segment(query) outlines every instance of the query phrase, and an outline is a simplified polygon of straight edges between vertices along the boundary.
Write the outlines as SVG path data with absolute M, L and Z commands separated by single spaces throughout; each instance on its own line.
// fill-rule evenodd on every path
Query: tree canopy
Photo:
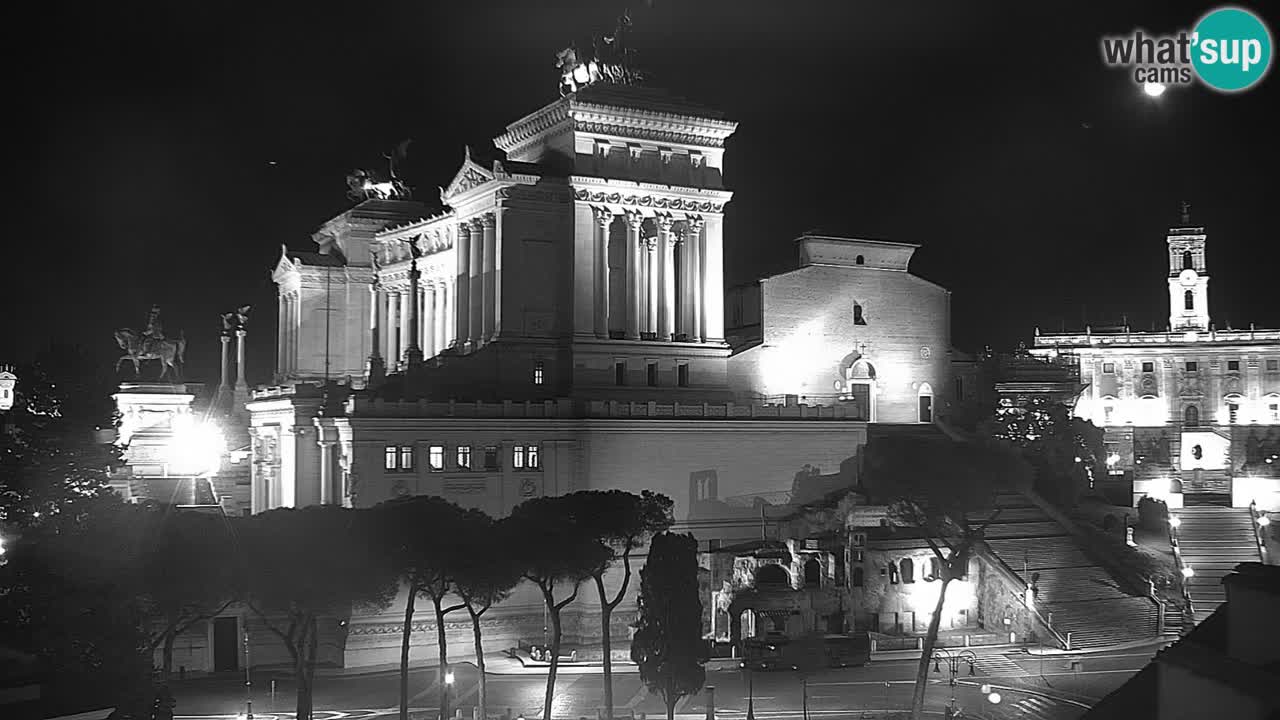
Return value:
M 674 709 L 679 700 L 702 689 L 705 681 L 705 664 L 709 649 L 702 637 L 702 604 L 699 596 L 697 543 L 692 535 L 661 533 L 652 539 L 646 564 L 641 570 L 641 586 L 639 600 L 639 615 L 630 653 L 645 684 L 664 698 L 669 719 L 674 717 Z

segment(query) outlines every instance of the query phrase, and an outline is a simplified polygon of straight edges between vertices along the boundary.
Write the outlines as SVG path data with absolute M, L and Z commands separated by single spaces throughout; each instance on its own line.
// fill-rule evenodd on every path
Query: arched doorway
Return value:
M 1199 413 L 1198 408 L 1194 405 L 1187 405 L 1184 411 L 1184 425 L 1188 427 L 1197 427 L 1199 424 Z
M 928 382 L 921 382 L 918 391 L 918 422 L 923 423 L 933 423 L 933 390 L 931 386 Z
M 866 359 L 855 353 L 852 357 L 846 357 L 846 362 L 852 361 L 844 370 L 845 379 L 841 384 L 842 393 L 839 399 L 848 404 L 850 417 L 873 422 L 877 421 L 876 402 L 877 372 L 875 366 Z

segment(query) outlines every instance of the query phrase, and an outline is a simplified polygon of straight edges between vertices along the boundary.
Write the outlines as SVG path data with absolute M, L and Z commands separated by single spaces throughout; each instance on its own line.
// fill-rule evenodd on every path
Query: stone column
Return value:
M 444 343 L 446 347 L 455 347 L 457 343 L 457 328 L 456 324 L 458 317 L 456 308 L 457 304 L 457 293 L 456 278 L 452 278 L 446 281 L 445 304 Z
M 626 256 L 626 271 L 627 285 L 625 338 L 633 340 L 639 339 L 640 325 L 641 277 L 640 232 L 643 218 L 638 212 L 627 212 L 625 218 L 627 226 Z
M 703 259 L 701 263 L 703 282 L 703 338 L 705 342 L 724 343 L 724 304 L 723 217 L 718 215 L 707 216 L 701 235 L 701 252 Z
M 691 266 L 691 283 L 690 292 L 692 303 L 692 324 L 689 330 L 691 340 L 698 342 L 705 342 L 705 299 L 704 295 L 705 275 L 705 258 L 702 240 L 703 218 L 696 216 L 687 219 L 687 233 L 685 241 L 692 259 Z
M 400 305 L 398 292 L 390 290 L 387 293 L 387 350 L 386 354 L 388 370 L 393 370 L 398 364 L 399 352 L 398 339 L 399 311 Z
M 218 392 L 220 396 L 225 392 L 230 383 L 229 352 L 230 337 L 225 330 L 220 337 L 222 349 L 221 356 L 221 378 Z
M 671 341 L 675 330 L 675 255 L 677 244 L 673 229 L 673 219 L 669 216 L 660 216 L 657 220 L 660 232 L 659 243 L 659 258 L 660 264 L 659 281 L 660 285 L 658 339 L 662 341 Z
M 397 359 L 402 367 L 407 363 L 407 354 L 410 348 L 413 318 L 413 289 L 412 285 L 407 289 L 401 291 L 398 296 L 400 305 L 398 318 L 399 322 L 398 351 Z
M 660 266 L 661 258 L 658 252 L 659 248 L 658 238 L 652 237 L 645 240 L 645 251 L 647 255 L 647 309 L 646 326 L 647 332 L 656 337 L 659 330 L 659 322 Z
M 453 306 L 455 321 L 455 344 L 461 348 L 468 340 L 470 329 L 470 281 L 471 235 L 470 226 L 466 223 L 460 223 L 456 228 L 456 242 L 455 247 L 456 269 L 455 285 L 456 291 Z
M 613 213 L 606 208 L 592 207 L 596 228 L 597 240 L 595 244 L 595 321 L 594 330 L 597 337 L 607 339 L 609 335 L 609 304 L 610 300 L 608 255 L 610 239 L 609 233 L 614 217 Z
M 401 322 L 407 331 L 404 357 L 405 367 L 410 368 L 416 368 L 421 365 L 423 358 L 420 342 L 421 313 L 420 271 L 417 266 L 418 261 L 416 257 L 410 260 L 409 278 L 410 282 L 408 292 L 405 297 L 405 303 L 408 314 L 407 322 Z
M 286 314 L 286 303 L 284 293 L 278 294 L 278 320 L 277 343 L 277 356 L 276 373 L 277 377 L 281 376 L 285 373 L 286 345 L 286 331 L 287 327 Z
M 334 440 L 317 440 L 320 447 L 320 505 L 326 505 L 335 504 L 334 500 L 338 495 L 334 492 L 333 477 L 333 452 Z M 323 432 L 322 428 L 317 428 L 318 432 Z
M 421 299 L 422 303 L 420 313 L 423 320 L 422 329 L 422 344 L 424 357 L 434 357 L 439 351 L 436 341 L 436 281 L 428 281 L 422 289 Z
M 288 321 L 288 335 L 287 348 L 288 360 L 287 364 L 290 372 L 296 372 L 298 368 L 298 333 L 300 329 L 300 316 L 298 299 L 299 293 L 291 292 L 288 297 L 289 316 Z
M 478 348 L 483 334 L 483 321 L 482 317 L 484 298 L 483 273 L 483 226 L 480 220 L 477 218 L 470 221 L 471 242 L 468 269 L 468 280 L 470 289 L 468 306 L 466 310 L 468 317 L 468 332 L 465 339 L 469 349 L 473 351 Z
M 378 385 L 385 376 L 385 367 L 380 346 L 380 319 L 382 298 L 376 280 L 370 286 L 370 333 L 371 349 L 366 368 L 366 385 Z
M 447 324 L 449 316 L 447 312 L 448 304 L 447 292 L 448 280 L 442 279 L 435 285 L 435 303 L 434 307 L 435 317 L 434 324 L 436 353 L 438 354 L 448 347 L 450 341 Z
M 496 262 L 496 221 L 494 213 L 486 213 L 480 219 L 483 241 L 482 259 L 484 292 L 481 313 L 482 320 L 481 343 L 488 343 L 494 338 L 497 317 Z

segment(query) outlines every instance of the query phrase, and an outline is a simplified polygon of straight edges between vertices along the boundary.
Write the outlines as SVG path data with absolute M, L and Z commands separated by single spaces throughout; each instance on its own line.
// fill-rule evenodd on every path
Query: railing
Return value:
M 1100 344 L 1174 344 L 1208 342 L 1274 341 L 1280 339 L 1280 330 L 1252 330 L 1191 330 L 1164 332 L 1117 332 L 1095 333 L 1090 330 L 1084 333 L 1054 334 L 1038 335 L 1034 340 L 1034 346 L 1038 348 Z
M 1166 522 L 1169 540 L 1173 551 L 1179 575 L 1179 583 L 1187 614 L 1194 618 L 1194 606 L 1186 582 L 1187 576 L 1187 567 L 1183 560 L 1176 525 L 1172 521 L 1175 516 L 1170 513 Z
M 859 420 L 846 406 L 794 405 L 767 405 L 727 403 L 708 403 L 596 401 L 576 402 L 566 398 L 541 401 L 462 402 L 454 401 L 390 401 L 354 396 L 347 398 L 345 408 L 347 415 L 384 417 L 545 418 L 679 419 L 683 418 Z
M 1252 500 L 1249 506 L 1251 522 L 1253 526 L 1255 540 L 1258 546 L 1261 561 L 1265 563 L 1267 558 L 1267 550 L 1264 535 L 1264 527 L 1269 524 L 1269 516 L 1266 523 L 1262 522 L 1262 518 L 1267 516 L 1267 512 L 1258 510 L 1256 500 Z

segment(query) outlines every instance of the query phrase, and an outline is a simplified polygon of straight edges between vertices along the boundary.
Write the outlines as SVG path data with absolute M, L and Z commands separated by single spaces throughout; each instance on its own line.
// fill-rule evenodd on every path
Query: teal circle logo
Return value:
M 1203 17 L 1194 29 L 1192 63 L 1201 80 L 1213 89 L 1225 92 L 1236 92 L 1250 88 L 1262 79 L 1268 70 L 1272 54 L 1271 35 L 1262 20 L 1249 11 L 1233 7 L 1216 9 Z

